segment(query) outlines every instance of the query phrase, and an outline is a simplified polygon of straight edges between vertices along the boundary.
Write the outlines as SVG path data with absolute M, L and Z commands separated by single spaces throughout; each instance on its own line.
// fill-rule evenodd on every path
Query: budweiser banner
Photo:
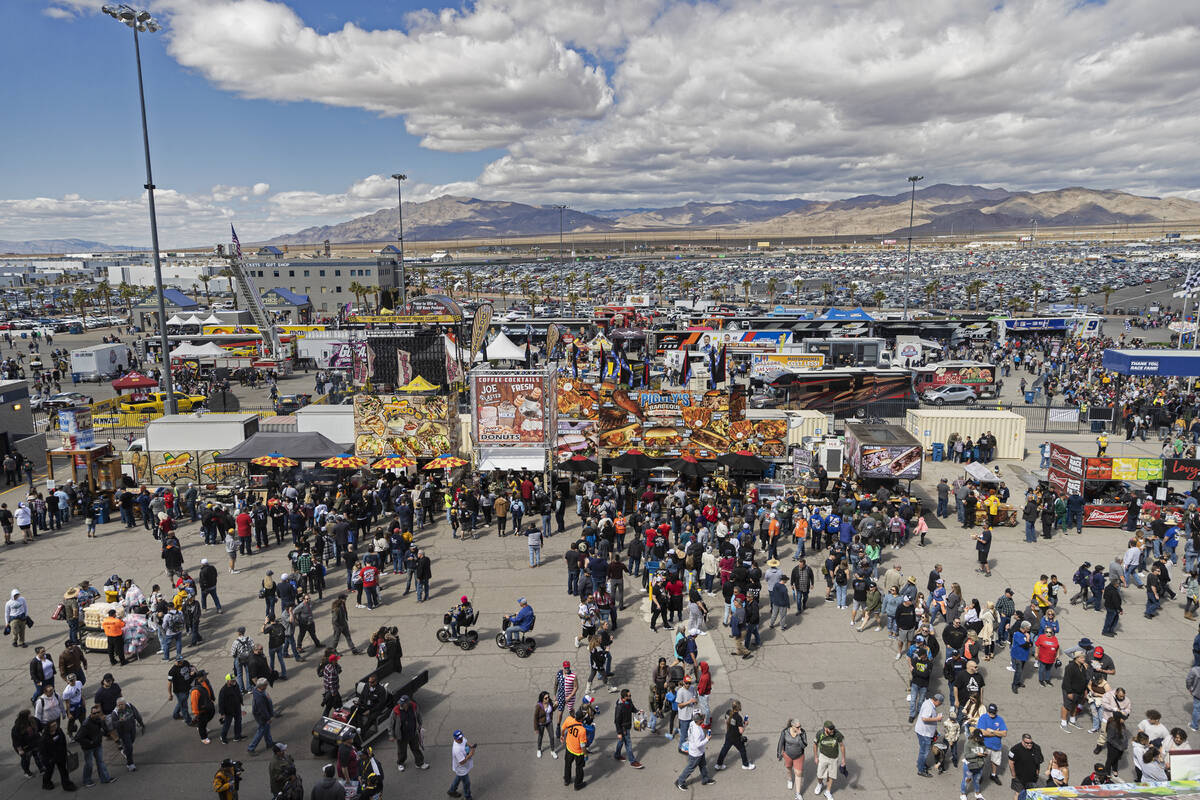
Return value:
M 1124 506 L 1112 505 L 1089 505 L 1084 508 L 1083 525 L 1091 527 L 1120 527 L 1124 525 L 1128 516 L 1128 508 Z

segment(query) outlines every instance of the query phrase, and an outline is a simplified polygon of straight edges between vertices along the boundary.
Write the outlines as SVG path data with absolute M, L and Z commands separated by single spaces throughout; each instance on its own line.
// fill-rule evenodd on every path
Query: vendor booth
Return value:
M 1142 505 L 1140 524 L 1161 513 L 1169 524 L 1175 524 L 1182 520 L 1184 498 L 1168 486 L 1171 480 L 1190 483 L 1200 478 L 1200 460 L 1133 457 L 1086 457 L 1058 445 L 1051 445 L 1050 467 L 1047 473 L 1047 481 L 1054 490 L 1067 495 L 1077 492 L 1085 499 L 1083 525 L 1095 527 L 1126 527 L 1132 505 L 1119 499 L 1123 489 L 1138 489 L 1135 483 L 1149 488 L 1148 501 Z
M 996 438 L 995 459 L 1024 459 L 1026 443 L 1026 420 L 1024 416 L 1010 411 L 937 408 L 920 408 L 907 410 L 904 427 L 924 446 L 925 450 L 935 461 L 950 457 L 949 444 L 956 433 L 960 439 L 970 438 L 974 442 L 982 435 L 989 432 Z M 938 454 L 936 444 L 942 444 L 944 449 Z
M 845 438 L 848 455 L 847 462 L 853 475 L 860 480 L 915 480 L 921 477 L 923 449 L 920 442 L 899 425 L 874 425 L 847 421 Z

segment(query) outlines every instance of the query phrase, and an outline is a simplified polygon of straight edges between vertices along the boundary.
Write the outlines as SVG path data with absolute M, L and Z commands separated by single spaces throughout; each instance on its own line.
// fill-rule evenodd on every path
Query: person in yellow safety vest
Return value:
M 1096 439 L 1097 447 L 1097 458 L 1105 457 L 1108 444 L 1108 438 L 1105 433 L 1101 433 Z

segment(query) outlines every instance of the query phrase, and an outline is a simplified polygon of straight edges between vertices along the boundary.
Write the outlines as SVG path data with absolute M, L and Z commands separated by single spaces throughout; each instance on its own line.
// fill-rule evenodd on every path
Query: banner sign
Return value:
M 1122 527 L 1128 518 L 1128 507 L 1116 505 L 1087 505 L 1084 509 L 1083 525 L 1093 527 Z
M 572 422 L 595 421 L 597 448 L 603 457 L 614 456 L 631 447 L 638 447 L 654 458 L 688 454 L 697 458 L 712 458 L 725 452 L 747 450 L 762 457 L 781 458 L 786 456 L 787 419 L 745 420 L 745 395 L 722 390 L 698 391 L 642 391 L 618 389 L 611 383 L 594 384 L 560 376 L 555 393 L 556 409 L 560 419 Z
M 825 355 L 820 353 L 760 353 L 752 355 L 751 360 L 752 365 L 767 364 L 772 364 L 792 369 L 822 369 L 825 364 Z
M 1200 460 L 1194 459 L 1169 459 L 1165 461 L 1164 478 L 1168 480 L 1195 481 L 1200 479 Z
M 1091 480 L 1108 481 L 1113 479 L 1113 475 L 1112 460 L 1104 458 L 1088 458 L 1086 461 L 1086 476 L 1087 480 Z
M 412 315 L 353 315 L 348 318 L 348 322 L 370 324 L 403 324 L 407 325 L 418 324 L 444 324 L 453 323 L 458 320 L 453 316 L 445 314 L 414 314 Z
M 466 354 L 465 361 L 469 364 L 480 351 L 485 341 L 494 313 L 493 306 L 489 303 L 484 303 L 477 308 L 473 316 L 470 352 Z
M 1065 495 L 1076 494 L 1082 495 L 1082 480 L 1077 477 L 1071 476 L 1064 472 L 1055 468 L 1048 469 L 1047 481 L 1056 491 Z
M 1051 444 L 1050 461 L 1050 468 L 1058 470 L 1065 474 L 1078 478 L 1084 476 L 1084 464 L 1082 456 L 1068 449 L 1056 444 Z
M 547 373 L 536 371 L 506 372 L 475 371 L 471 374 L 472 418 L 475 442 L 480 445 L 503 445 L 527 447 L 548 446 Z
M 90 407 L 60 409 L 58 415 L 59 429 L 65 438 L 65 445 L 72 449 L 85 449 L 94 446 L 94 436 L 92 411 Z
M 427 458 L 454 451 L 457 440 L 456 396 L 381 395 L 356 394 L 354 400 L 355 454 L 365 458 L 377 457 L 393 453 Z

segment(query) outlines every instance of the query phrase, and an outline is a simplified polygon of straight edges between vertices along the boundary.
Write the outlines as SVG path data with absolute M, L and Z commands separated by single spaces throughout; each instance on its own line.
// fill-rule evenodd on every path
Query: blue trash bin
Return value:
M 940 462 L 944 461 L 945 445 L 941 442 L 932 443 L 931 454 L 932 461 L 936 462 Z
M 1025 404 L 1034 404 L 1036 392 L 1032 391 L 1026 391 L 1024 395 L 1024 400 Z

